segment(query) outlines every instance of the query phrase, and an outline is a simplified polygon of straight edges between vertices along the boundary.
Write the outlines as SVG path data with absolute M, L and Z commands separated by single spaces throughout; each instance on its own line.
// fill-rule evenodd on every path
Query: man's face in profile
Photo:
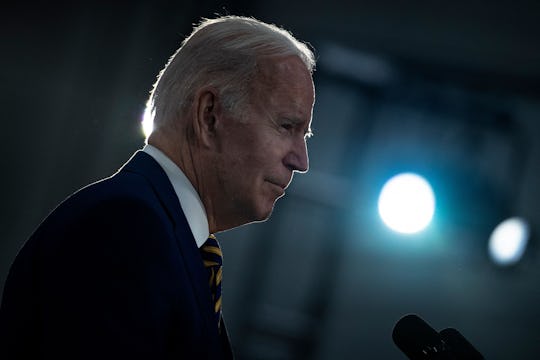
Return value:
M 286 58 L 269 60 L 263 64 L 260 74 L 253 85 L 254 90 L 250 95 L 251 101 L 241 110 L 243 114 L 241 118 L 230 116 L 225 120 L 226 127 L 221 161 L 216 165 L 220 184 L 223 190 L 223 201 L 228 201 L 232 211 L 244 223 L 264 220 L 269 217 L 277 199 L 283 196 L 287 187 L 291 181 L 294 171 L 306 172 L 309 166 L 306 139 L 309 134 L 314 100 L 314 89 L 311 75 L 301 60 L 295 56 Z

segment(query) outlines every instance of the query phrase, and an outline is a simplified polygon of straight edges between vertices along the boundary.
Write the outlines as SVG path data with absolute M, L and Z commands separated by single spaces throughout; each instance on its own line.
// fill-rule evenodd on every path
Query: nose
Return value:
M 307 172 L 309 168 L 309 160 L 307 146 L 304 138 L 300 141 L 295 141 L 291 149 L 287 154 L 284 159 L 284 164 L 292 171 L 303 173 Z

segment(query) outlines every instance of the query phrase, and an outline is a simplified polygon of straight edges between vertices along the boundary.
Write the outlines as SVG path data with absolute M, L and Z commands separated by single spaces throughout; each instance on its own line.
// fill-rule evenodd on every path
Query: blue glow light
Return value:
M 529 236 L 529 226 L 523 219 L 515 217 L 501 222 L 494 230 L 490 237 L 488 247 L 489 253 L 492 259 L 496 264 L 504 266 L 508 265 L 512 265 L 518 262 L 524 254 L 527 244 Z
M 382 189 L 379 197 L 378 206 L 379 214 L 385 224 L 394 231 L 401 233 L 409 234 L 416 233 L 426 228 L 432 220 L 435 209 L 435 197 L 432 189 L 429 183 L 422 177 L 413 173 L 403 173 L 395 176 L 388 180 Z

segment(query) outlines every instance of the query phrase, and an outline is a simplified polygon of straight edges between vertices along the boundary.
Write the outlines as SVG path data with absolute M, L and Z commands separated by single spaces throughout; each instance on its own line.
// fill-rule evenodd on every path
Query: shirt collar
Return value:
M 209 227 L 205 209 L 203 204 L 197 192 L 189 180 L 183 172 L 173 161 L 157 148 L 148 144 L 141 150 L 153 157 L 164 170 L 172 185 L 177 196 L 181 206 L 197 245 L 200 248 L 209 237 Z

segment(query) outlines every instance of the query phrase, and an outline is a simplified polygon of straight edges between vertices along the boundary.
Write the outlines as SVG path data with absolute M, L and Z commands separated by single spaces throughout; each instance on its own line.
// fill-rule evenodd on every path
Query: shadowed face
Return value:
M 249 222 L 265 220 L 269 217 L 277 199 L 283 196 L 293 177 L 293 172 L 306 172 L 308 168 L 308 158 L 306 140 L 309 134 L 314 100 L 314 88 L 311 76 L 303 62 L 297 57 L 268 60 L 260 66 L 259 75 L 254 81 L 250 104 L 244 108 L 241 118 L 226 115 L 221 151 L 216 163 L 219 184 L 221 189 L 220 201 L 226 202 L 225 217 L 235 217 L 236 223 L 244 224 Z

